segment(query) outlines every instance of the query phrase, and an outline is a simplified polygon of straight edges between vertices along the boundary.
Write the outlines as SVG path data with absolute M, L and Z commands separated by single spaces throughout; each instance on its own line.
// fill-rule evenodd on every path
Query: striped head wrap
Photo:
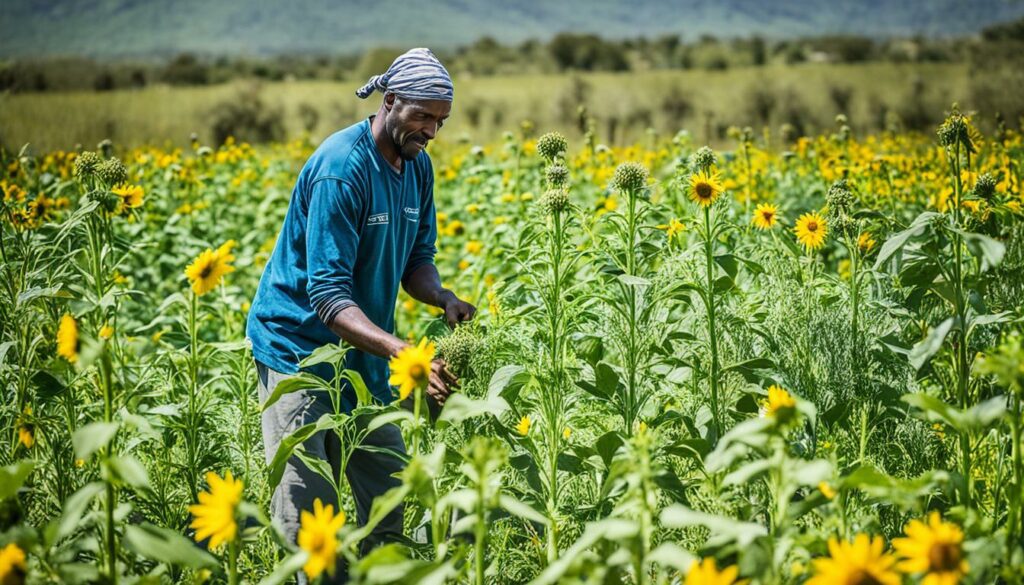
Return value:
M 430 50 L 425 48 L 416 48 L 410 50 L 397 58 L 384 74 L 372 76 L 367 83 L 355 92 L 358 97 L 364 99 L 370 96 L 374 91 L 391 92 L 404 99 L 415 100 L 434 100 L 453 101 L 453 85 L 449 74 L 445 68 Z

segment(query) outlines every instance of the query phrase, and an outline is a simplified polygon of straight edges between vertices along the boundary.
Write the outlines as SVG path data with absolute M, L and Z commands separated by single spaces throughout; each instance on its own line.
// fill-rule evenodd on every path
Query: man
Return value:
M 318 347 L 342 339 L 354 347 L 346 356 L 345 367 L 359 372 L 376 399 L 386 403 L 394 399 L 389 379 L 388 360 L 409 344 L 393 334 L 395 306 L 399 284 L 416 300 L 444 309 L 449 326 L 472 318 L 476 309 L 442 286 L 434 263 L 436 232 L 432 164 L 424 149 L 449 116 L 454 91 L 448 72 L 428 49 L 414 49 L 397 58 L 385 74 L 375 76 L 355 93 L 364 100 L 377 90 L 385 95 L 377 114 L 327 138 L 305 164 L 295 185 L 284 224 L 251 306 L 247 328 L 257 366 L 260 399 L 265 402 L 278 382 L 299 370 L 298 363 Z M 312 510 L 316 497 L 338 507 L 333 488 L 293 455 L 272 497 L 272 513 L 293 543 L 299 530 L 301 510 Z M 284 396 L 263 413 L 263 433 L 268 463 L 272 460 L 283 436 L 333 410 L 328 397 L 298 391 Z M 367 521 L 372 499 L 399 483 L 392 475 L 403 467 L 400 458 L 356 449 L 344 470 L 355 497 L 359 524 Z M 339 445 L 335 433 L 318 433 L 305 444 L 306 453 L 326 459 L 340 476 Z M 433 363 L 426 395 L 442 406 L 456 381 L 439 359 Z M 406 453 L 399 429 L 389 424 L 371 434 L 364 442 L 402 454 Z M 362 549 L 402 535 L 401 507 L 380 523 Z M 355 407 L 355 393 L 347 387 L 342 402 L 345 409 Z M 330 367 L 311 367 L 311 371 L 326 378 L 334 377 Z

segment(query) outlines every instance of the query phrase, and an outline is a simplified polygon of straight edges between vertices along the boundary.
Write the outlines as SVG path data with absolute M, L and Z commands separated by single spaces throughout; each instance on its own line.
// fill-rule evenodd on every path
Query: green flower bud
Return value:
M 567 140 L 563 135 L 557 132 L 550 132 L 540 137 L 537 142 L 537 150 L 539 154 L 550 162 L 562 156 L 567 150 Z
M 709 146 L 704 146 L 699 149 L 691 156 L 689 161 L 691 169 L 695 171 L 705 172 L 716 164 L 716 156 L 713 150 Z
M 618 166 L 612 179 L 612 187 L 622 192 L 637 192 L 643 189 L 646 185 L 648 177 L 648 171 L 642 164 L 634 162 L 627 162 Z
M 96 174 L 98 166 L 104 161 L 97 153 L 90 151 L 84 151 L 75 159 L 74 168 L 74 175 L 80 182 L 91 178 Z
M 547 167 L 546 172 L 546 177 L 548 184 L 552 187 L 564 187 L 568 181 L 569 175 L 569 171 L 567 167 L 560 163 L 556 163 Z
M 546 213 L 550 215 L 561 211 L 567 208 L 570 202 L 568 190 L 562 188 L 553 188 L 547 190 L 539 199 L 538 203 Z
M 128 171 L 125 165 L 118 158 L 112 158 L 104 161 L 98 166 L 96 172 L 100 179 L 109 186 L 114 186 L 126 182 L 128 178 Z
M 990 201 L 994 195 L 997 183 L 996 178 L 991 174 L 987 172 L 979 176 L 973 188 L 973 194 L 980 199 L 987 201 Z

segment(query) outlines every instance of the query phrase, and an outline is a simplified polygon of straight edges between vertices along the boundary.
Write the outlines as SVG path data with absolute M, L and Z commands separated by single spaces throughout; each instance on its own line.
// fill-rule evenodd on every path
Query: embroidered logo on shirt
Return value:
M 385 225 L 389 224 L 389 213 L 385 212 L 386 213 L 380 213 L 368 216 L 367 223 L 368 226 L 377 225 Z
M 405 207 L 403 210 L 404 217 L 408 220 L 414 222 L 419 222 L 419 208 Z

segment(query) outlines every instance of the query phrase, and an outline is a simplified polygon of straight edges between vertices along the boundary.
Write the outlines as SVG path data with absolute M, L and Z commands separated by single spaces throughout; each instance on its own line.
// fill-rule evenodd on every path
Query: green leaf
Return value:
M 29 460 L 22 460 L 0 468 L 0 502 L 10 498 L 14 497 L 34 468 L 34 463 Z
M 107 459 L 107 465 L 113 477 L 121 482 L 138 490 L 149 490 L 149 481 L 148 474 L 143 466 L 137 459 L 130 455 L 120 455 L 122 456 L 111 457 Z
M 370 405 L 374 403 L 374 399 L 361 375 L 358 371 L 345 369 L 340 375 L 348 381 L 356 393 L 358 404 L 363 405 Z
M 771 360 L 767 358 L 755 358 L 732 364 L 722 369 L 723 372 L 735 371 L 744 377 L 745 380 L 751 383 L 757 383 L 761 377 L 756 374 L 755 370 L 766 370 L 775 368 L 775 363 Z
M 926 211 L 920 214 L 912 223 L 908 228 L 891 236 L 881 247 L 875 262 L 874 269 L 878 270 L 884 265 L 906 245 L 909 240 L 922 234 L 933 219 L 941 214 Z
M 489 382 L 487 396 L 500 396 L 510 403 L 514 403 L 519 389 L 530 379 L 530 374 L 526 371 L 524 367 L 517 365 L 507 365 L 497 370 L 492 376 Z M 507 391 L 510 395 L 505 395 Z
M 303 550 L 299 550 L 277 566 L 273 572 L 262 579 L 258 585 L 282 585 L 290 580 L 291 577 L 303 568 L 309 557 L 307 552 Z
M 299 364 L 300 368 L 305 368 L 324 363 L 330 363 L 338 367 L 349 349 L 339 344 L 327 344 L 314 350 L 304 359 Z
M 926 337 L 912 348 L 908 357 L 910 365 L 917 371 L 921 370 L 941 348 L 946 337 L 956 321 L 954 317 L 950 317 L 937 326 L 932 329 Z
M 647 558 L 648 562 L 680 571 L 687 571 L 693 562 L 697 560 L 695 556 L 675 543 L 669 542 L 664 542 L 650 552 Z
M 284 395 L 308 389 L 313 390 L 329 390 L 329 387 L 317 376 L 307 373 L 299 373 L 301 374 L 281 380 L 275 387 L 273 392 L 267 399 L 262 406 L 262 411 L 266 411 L 269 407 L 278 401 Z
M 673 504 L 662 511 L 661 518 L 662 524 L 668 528 L 683 528 L 695 526 L 703 526 L 709 529 L 716 540 L 720 538 L 729 541 L 733 541 L 741 548 L 749 546 L 756 538 L 767 535 L 767 529 L 759 524 L 744 522 L 731 518 L 699 512 L 678 504 Z
M 484 415 L 490 415 L 498 417 L 509 409 L 508 403 L 501 396 L 492 395 L 479 399 L 474 399 L 463 393 L 455 393 L 447 399 L 437 422 L 453 423 Z
M 645 286 L 650 286 L 651 284 L 650 280 L 641 277 L 625 274 L 620 274 L 618 277 L 619 281 L 629 286 L 634 286 L 638 287 Z
M 56 540 L 58 541 L 73 533 L 80 523 L 83 515 L 87 510 L 95 497 L 104 491 L 106 485 L 101 482 L 94 482 L 85 485 L 65 500 L 60 521 L 57 529 Z
M 738 263 L 737 259 L 734 255 L 726 253 L 726 254 L 715 255 L 714 258 L 715 262 L 724 270 L 731 280 L 735 280 L 738 270 Z
M 507 494 L 501 494 L 499 497 L 499 505 L 511 514 L 525 520 L 547 526 L 549 521 L 544 515 L 527 504 Z
M 139 525 L 129 525 L 125 528 L 124 543 L 130 550 L 143 557 L 173 566 L 182 566 L 195 569 L 204 568 L 212 568 L 219 565 L 218 560 L 208 553 L 200 548 L 192 541 L 181 534 L 172 530 L 147 523 Z
M 1005 254 L 1005 246 L 1000 242 L 988 236 L 976 233 L 960 231 L 967 249 L 977 258 L 981 261 L 981 271 L 984 272 L 1000 264 Z
M 77 459 L 88 460 L 92 454 L 101 449 L 106 447 L 115 436 L 119 428 L 119 423 L 115 422 L 95 422 L 87 425 L 76 430 L 73 435 L 72 440 Z
M 36 387 L 38 396 L 47 400 L 52 399 L 64 393 L 68 388 L 55 377 L 49 373 L 44 371 L 38 371 L 32 377 L 32 382 Z
M 270 490 L 275 489 L 281 479 L 286 465 L 296 448 L 317 432 L 342 425 L 347 416 L 342 414 L 339 420 L 328 414 L 324 414 L 317 422 L 304 425 L 282 439 L 274 456 L 269 466 L 269 476 L 268 481 Z

